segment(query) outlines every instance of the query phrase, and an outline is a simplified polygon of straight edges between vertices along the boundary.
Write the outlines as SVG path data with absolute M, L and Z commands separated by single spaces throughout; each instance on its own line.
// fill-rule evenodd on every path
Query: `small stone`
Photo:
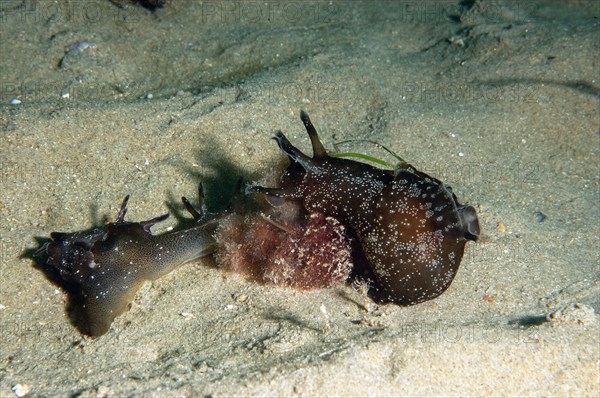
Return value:
M 465 45 L 464 39 L 461 37 L 453 36 L 448 39 L 448 40 L 450 44 L 456 47 L 464 47 Z
M 17 397 L 23 397 L 27 395 L 30 391 L 30 386 L 26 384 L 17 384 L 11 388 Z
M 496 296 L 492 295 L 486 293 L 486 294 L 483 295 L 483 300 L 487 302 L 496 302 L 497 300 Z
M 232 298 L 238 302 L 243 302 L 247 301 L 248 297 L 246 294 L 240 293 L 234 293 L 232 296 Z
M 534 214 L 535 218 L 536 216 L 537 221 L 541 223 L 547 219 L 547 216 L 543 213 L 540 211 L 535 211 Z

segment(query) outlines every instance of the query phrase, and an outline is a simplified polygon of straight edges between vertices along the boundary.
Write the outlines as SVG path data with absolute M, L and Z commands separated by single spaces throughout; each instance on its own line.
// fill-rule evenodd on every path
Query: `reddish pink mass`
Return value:
M 336 220 L 321 213 L 314 212 L 293 222 L 274 221 L 266 216 L 243 217 L 234 215 L 222 222 L 218 235 L 218 240 L 223 243 L 217 255 L 218 261 L 225 269 L 247 275 L 259 282 L 304 289 L 325 288 L 345 281 L 349 276 L 352 267 L 351 242 L 347 229 Z

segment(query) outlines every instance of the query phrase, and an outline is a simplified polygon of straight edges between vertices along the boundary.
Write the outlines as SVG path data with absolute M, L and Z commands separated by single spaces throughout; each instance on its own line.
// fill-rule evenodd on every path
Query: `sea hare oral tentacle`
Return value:
M 394 170 L 384 170 L 356 161 L 328 156 L 307 114 L 302 111 L 301 118 L 312 143 L 314 155 L 310 158 L 293 146 L 280 131 L 275 137 L 281 150 L 290 158 L 291 164 L 282 176 L 280 188 L 248 187 L 246 193 L 259 193 L 280 197 L 299 203 L 309 212 L 318 212 L 337 220 L 356 234 L 366 261 L 366 267 L 354 271 L 371 279 L 371 296 L 378 301 L 410 305 L 435 298 L 448 288 L 457 272 L 467 240 L 476 240 L 480 232 L 476 213 L 473 207 L 460 205 L 450 187 L 406 163 L 401 164 Z
M 213 235 L 217 225 L 217 220 L 207 218 L 201 186 L 200 190 L 201 212 L 194 210 L 187 199 L 183 198 L 184 204 L 197 223 L 190 228 L 154 236 L 149 232 L 152 226 L 169 218 L 167 214 L 142 222 L 128 222 L 124 220 L 127 209 L 128 196 L 124 199 L 115 222 L 94 229 L 72 233 L 64 233 L 52 232 L 52 241 L 37 252 L 45 251 L 48 257 L 47 264 L 57 270 L 64 281 L 77 284 L 83 302 L 81 304 L 84 332 L 92 336 L 99 336 L 107 332 L 115 317 L 126 311 L 135 294 L 144 282 L 154 280 L 170 272 L 184 263 L 213 253 L 216 249 L 216 243 Z

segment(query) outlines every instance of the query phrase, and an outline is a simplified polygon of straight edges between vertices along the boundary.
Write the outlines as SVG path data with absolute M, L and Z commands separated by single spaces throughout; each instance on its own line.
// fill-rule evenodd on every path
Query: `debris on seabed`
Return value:
M 93 42 L 83 41 L 78 41 L 68 45 L 65 50 L 66 53 L 73 51 L 78 51 L 80 52 L 87 51 L 93 55 L 95 56 L 98 55 L 98 51 L 97 44 Z

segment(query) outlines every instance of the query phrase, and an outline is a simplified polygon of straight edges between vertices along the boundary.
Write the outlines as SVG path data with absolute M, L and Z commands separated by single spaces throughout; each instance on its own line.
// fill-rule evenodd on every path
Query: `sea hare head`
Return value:
M 463 254 L 465 243 L 469 240 L 475 240 L 479 234 L 479 225 L 474 207 L 461 205 L 449 186 L 407 164 L 400 164 L 396 170 L 384 170 L 352 160 L 330 157 L 325 150 L 307 114 L 301 111 L 301 117 L 313 145 L 313 156 L 309 157 L 293 146 L 280 131 L 274 136 L 280 148 L 289 157 L 291 164 L 283 174 L 280 188 L 249 187 L 246 191 L 266 194 L 301 203 L 306 210 L 321 213 L 334 218 L 350 229 L 358 238 L 366 262 L 357 261 L 356 273 L 369 279 L 371 287 L 370 294 L 378 301 L 409 305 L 435 298 L 447 289 L 456 274 Z

